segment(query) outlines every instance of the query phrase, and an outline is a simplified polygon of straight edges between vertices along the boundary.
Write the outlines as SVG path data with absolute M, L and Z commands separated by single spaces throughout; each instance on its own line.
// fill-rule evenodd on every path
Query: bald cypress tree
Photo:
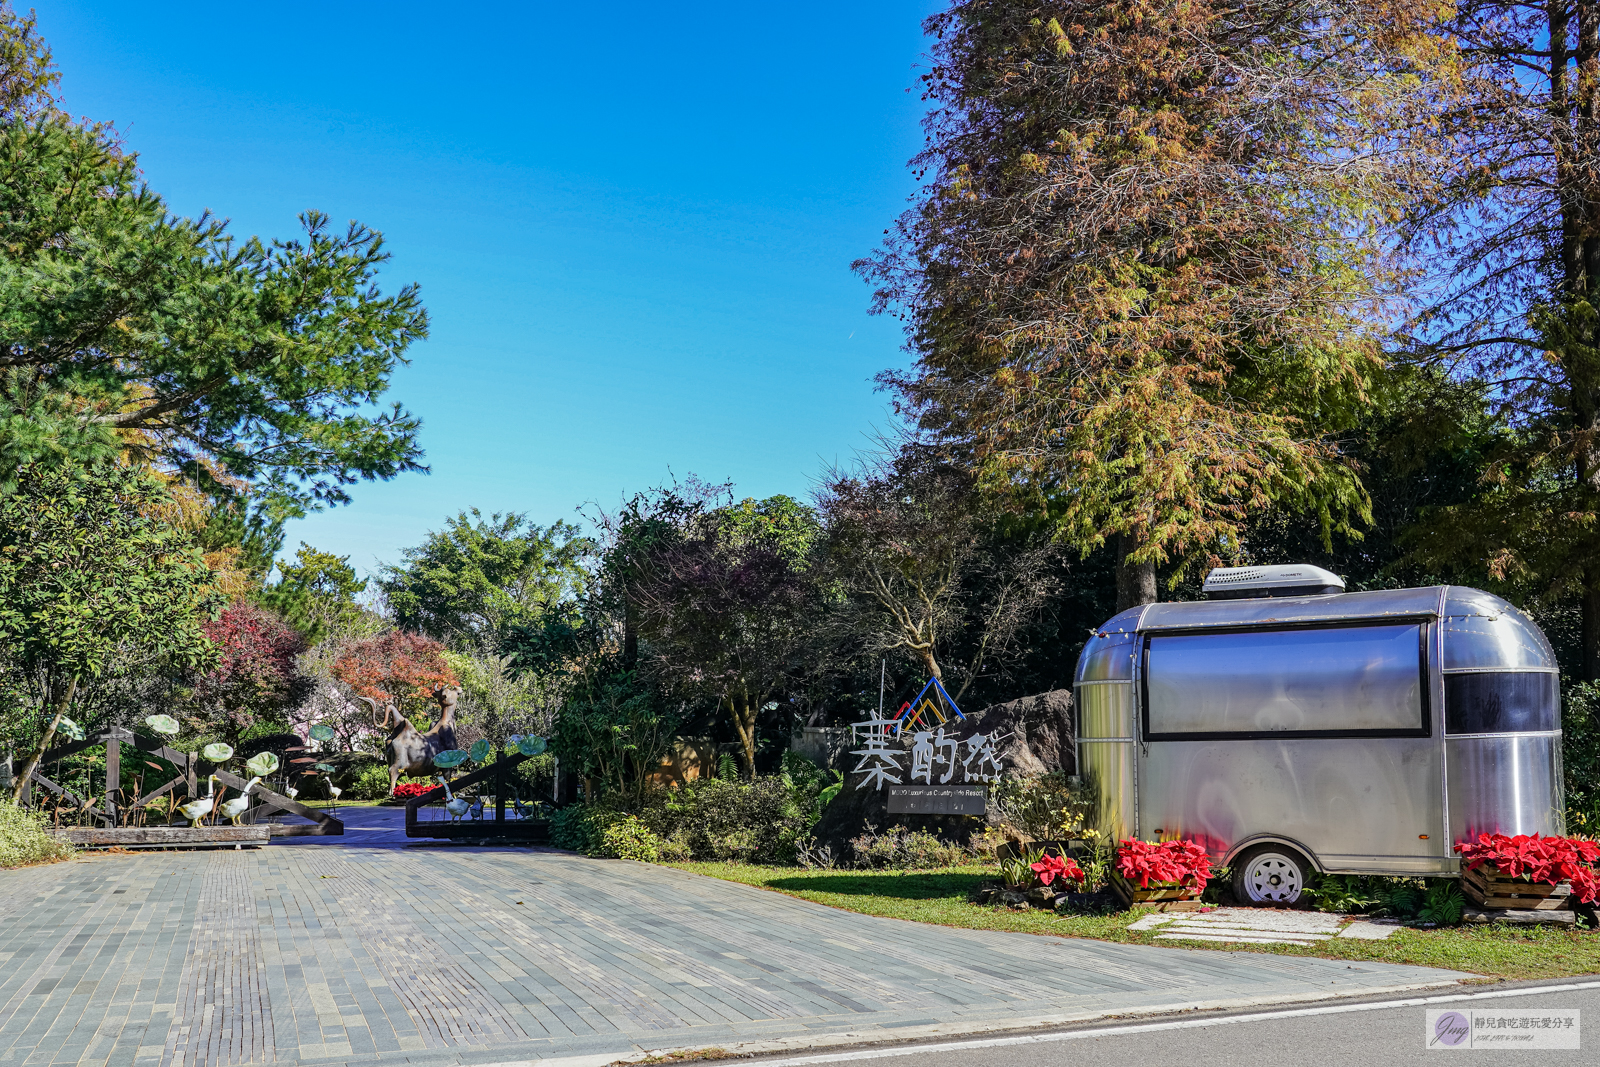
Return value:
M 913 163 L 927 184 L 878 253 L 856 265 L 876 286 L 875 309 L 903 315 L 915 364 L 880 376 L 922 430 L 959 446 L 987 488 L 1022 508 L 1047 510 L 1059 537 L 1084 551 L 1115 541 L 1121 606 L 1155 599 L 1155 567 L 1237 556 L 1249 516 L 1273 505 L 1314 513 L 1326 533 L 1360 522 L 1368 510 L 1357 472 L 1340 454 L 1335 434 L 1353 418 L 1382 364 L 1383 322 L 1403 278 L 1388 255 L 1381 226 L 1415 157 L 1404 131 L 1442 53 L 1400 4 L 1234 0 L 959 0 L 925 25 L 937 42 L 925 81 L 927 146 Z

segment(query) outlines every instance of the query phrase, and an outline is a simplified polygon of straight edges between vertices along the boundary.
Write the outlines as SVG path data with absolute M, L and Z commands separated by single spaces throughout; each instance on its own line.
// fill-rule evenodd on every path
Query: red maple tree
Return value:
M 234 603 L 217 618 L 204 626 L 206 634 L 221 656 L 215 668 L 200 677 L 194 691 L 196 727 L 202 732 L 220 731 L 233 746 L 257 725 L 278 720 L 304 700 L 312 683 L 297 670 L 297 657 L 307 649 L 303 637 L 275 614 L 243 600 Z
M 356 695 L 377 701 L 380 706 L 392 702 L 412 720 L 432 703 L 432 695 L 437 688 L 458 685 L 457 676 L 444 658 L 444 646 L 435 640 L 413 632 L 393 631 L 374 637 L 350 642 L 330 668 L 335 678 L 349 686 Z

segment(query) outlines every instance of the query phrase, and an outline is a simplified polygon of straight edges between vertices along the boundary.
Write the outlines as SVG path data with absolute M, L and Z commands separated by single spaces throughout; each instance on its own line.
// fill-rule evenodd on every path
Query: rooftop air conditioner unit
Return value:
M 1301 564 L 1292 565 L 1216 568 L 1209 572 L 1203 584 L 1203 590 L 1209 600 L 1218 600 L 1279 597 L 1297 597 L 1336 594 L 1345 592 L 1345 582 L 1333 573 L 1315 566 Z

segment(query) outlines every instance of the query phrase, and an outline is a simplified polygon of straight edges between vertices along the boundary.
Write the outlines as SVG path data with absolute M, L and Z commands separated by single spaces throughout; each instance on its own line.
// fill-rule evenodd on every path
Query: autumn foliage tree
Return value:
M 199 677 L 194 691 L 197 731 L 219 731 L 235 748 L 255 727 L 282 722 L 288 712 L 300 705 L 309 693 L 312 681 L 297 670 L 297 658 L 308 648 L 303 637 L 276 615 L 246 601 L 237 601 L 205 626 L 205 632 L 218 654 L 217 666 Z
M 964 449 L 988 490 L 1053 519 L 1060 538 L 1086 551 L 1113 538 L 1123 565 L 1118 594 L 1124 605 L 1155 598 L 1155 564 L 1236 555 L 1248 517 L 1272 504 L 1313 513 L 1327 530 L 1361 519 L 1367 504 L 1356 474 L 1340 455 L 1333 433 L 1357 411 L 1379 367 L 1384 304 L 1399 283 L 1378 225 L 1398 201 L 1410 157 L 1402 120 L 1437 49 L 1412 6 L 1378 0 L 1342 4 L 1324 0 L 958 0 L 925 24 L 937 41 L 925 83 L 927 147 L 913 163 L 927 184 L 879 252 L 856 266 L 876 286 L 875 309 L 904 315 L 915 364 L 880 376 L 921 427 Z
M 458 685 L 458 678 L 446 659 L 444 645 L 424 635 L 401 631 L 391 631 L 374 637 L 350 641 L 333 663 L 331 672 L 337 680 L 349 686 L 355 695 L 372 699 L 382 706 L 392 701 L 409 719 L 416 723 L 431 705 L 435 689 Z

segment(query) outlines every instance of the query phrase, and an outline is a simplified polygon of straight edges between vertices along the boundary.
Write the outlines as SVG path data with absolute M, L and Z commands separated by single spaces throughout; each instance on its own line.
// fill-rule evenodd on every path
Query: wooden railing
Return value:
M 79 815 L 90 815 L 97 825 L 66 830 L 75 842 L 85 844 L 177 844 L 200 839 L 196 833 L 173 836 L 148 833 L 157 828 L 126 825 L 132 812 L 169 793 L 174 801 L 179 796 L 197 797 L 201 759 L 197 753 L 175 751 L 160 740 L 119 727 L 111 727 L 88 738 L 49 750 L 34 770 L 24 792 L 24 805 L 29 805 L 35 784 L 77 806 Z M 271 836 L 342 835 L 345 829 L 342 821 L 257 784 L 249 795 L 253 803 L 240 818 L 242 824 L 255 825 L 274 812 L 292 813 L 312 820 L 311 825 L 271 825 Z M 102 804 L 51 780 L 42 772 L 47 765 L 103 744 L 105 748 L 105 796 Z M 121 793 L 121 750 L 124 745 L 160 758 L 177 768 L 180 774 L 127 804 L 118 804 Z M 260 833 L 239 834 L 236 827 L 215 826 L 195 829 L 213 831 L 217 841 L 260 838 Z M 249 781 L 219 768 L 208 771 L 229 788 L 242 792 Z M 155 840 L 164 836 L 172 840 Z
M 451 780 L 451 790 L 459 794 L 473 787 L 481 788 L 485 783 L 492 785 L 495 802 L 493 818 L 424 820 L 418 818 L 419 810 L 445 798 L 447 792 L 441 785 L 408 801 L 406 805 L 406 836 L 411 837 L 456 840 L 489 840 L 500 839 L 542 843 L 548 839 L 549 821 L 542 819 L 506 818 L 508 777 L 511 770 L 531 757 L 519 753 L 508 756 L 502 753 L 493 764 Z

